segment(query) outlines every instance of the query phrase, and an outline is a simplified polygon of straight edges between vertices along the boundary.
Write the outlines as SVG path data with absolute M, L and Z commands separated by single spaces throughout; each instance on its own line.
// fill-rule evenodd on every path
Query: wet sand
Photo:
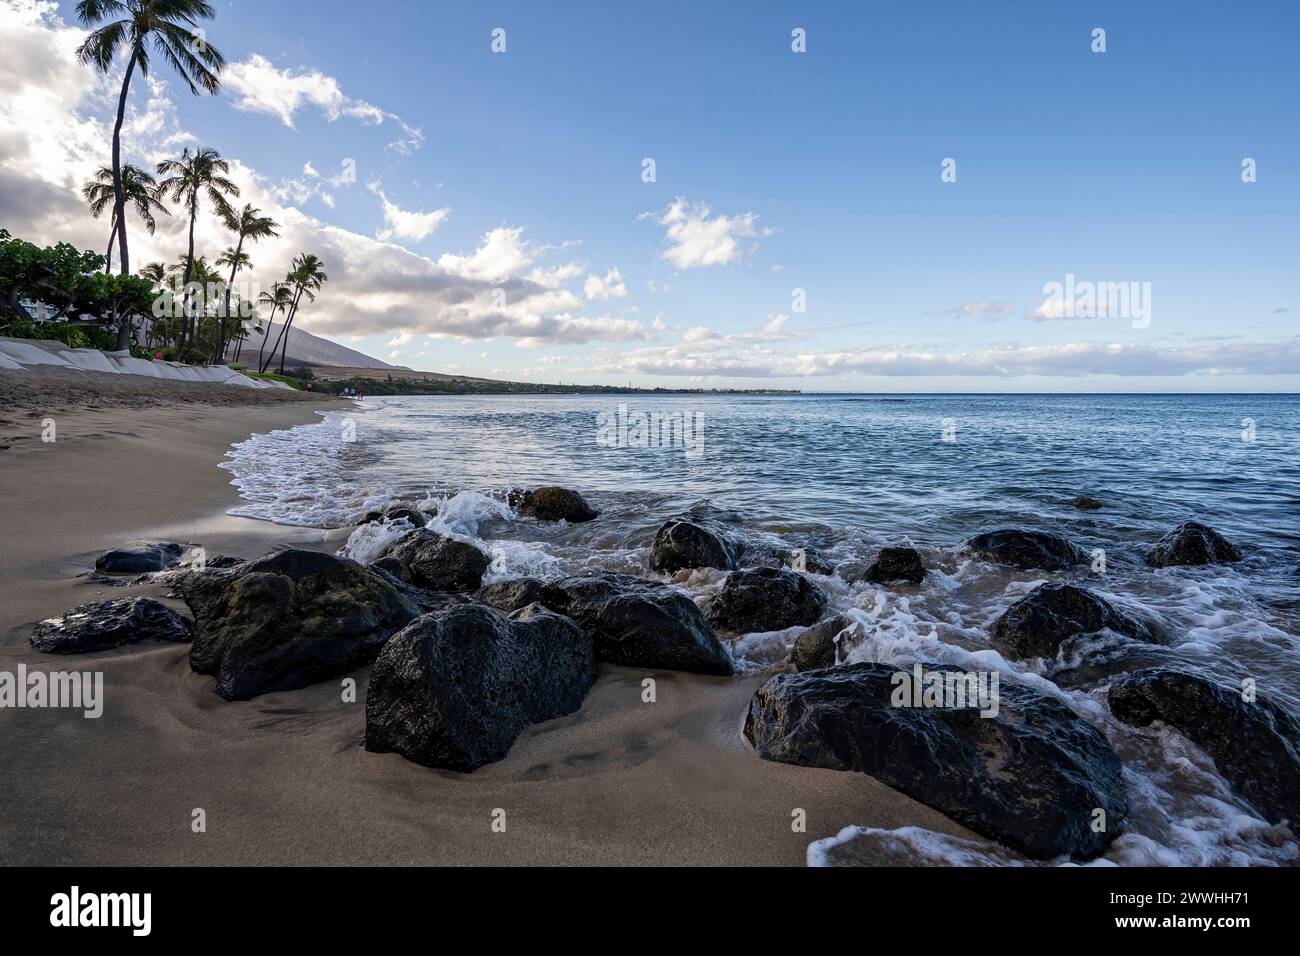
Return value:
M 957 835 L 973 836 L 942 815 L 862 775 L 781 765 L 757 759 L 739 733 L 741 719 L 761 673 L 728 679 L 606 666 L 579 713 L 527 729 L 505 760 L 466 775 L 433 770 L 363 748 L 366 670 L 356 672 L 356 702 L 344 702 L 340 681 L 230 704 L 211 692 L 212 679 L 189 671 L 187 647 L 140 646 L 81 656 L 38 655 L 27 642 L 34 622 L 88 601 L 134 594 L 162 596 L 158 587 L 113 588 L 79 577 L 107 547 L 158 539 L 204 544 L 208 551 L 249 557 L 286 545 L 334 550 L 346 533 L 282 527 L 223 514 L 238 498 L 219 462 L 229 445 L 249 435 L 312 421 L 325 402 L 266 398 L 230 407 L 181 397 L 158 401 L 151 382 L 116 382 L 124 392 L 83 409 L 66 393 L 33 398 L 1 415 L 7 448 L 0 451 L 0 524 L 6 535 L 0 566 L 0 669 L 97 670 L 104 672 L 104 716 L 91 720 L 72 710 L 0 709 L 0 864 L 246 864 L 803 865 L 807 843 L 851 825 L 896 827 L 910 824 Z M 57 442 L 40 442 L 40 423 L 56 405 Z M 657 680 L 657 702 L 642 703 L 642 679 Z M 806 810 L 807 832 L 792 832 L 792 810 Z M 193 832 L 194 810 L 204 810 L 207 832 Z M 504 810 L 505 832 L 493 832 L 497 810 Z

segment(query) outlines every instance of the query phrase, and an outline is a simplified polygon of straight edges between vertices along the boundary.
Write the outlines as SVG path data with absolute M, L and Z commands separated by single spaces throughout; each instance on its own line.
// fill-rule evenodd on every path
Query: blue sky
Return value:
M 253 253 L 267 285 L 298 244 L 318 249 L 337 273 L 302 326 L 401 365 L 532 380 L 853 390 L 1294 390 L 1300 381 L 1298 262 L 1300 5 L 1280 2 L 1206 3 L 594 3 L 279 3 L 219 2 L 206 34 L 230 61 L 222 96 L 192 98 L 162 69 L 134 95 L 141 159 L 195 141 L 238 158 L 251 195 L 289 224 L 281 243 Z M 1043 291 L 1069 274 L 1098 283 L 1149 283 L 1149 323 L 1110 313 L 1060 318 Z M 18 37 L 36 57 L 41 38 L 75 33 L 71 3 L 25 21 Z M 69 110 L 90 125 L 111 122 L 111 88 L 68 90 Z M 57 222 L 35 216 L 30 229 L 98 236 L 70 210 Z M 806 29 L 806 53 L 791 51 L 792 29 Z M 940 181 L 944 158 L 956 160 L 956 182 Z M 24 220 L 0 198 L 0 224 Z M 1255 159 L 1257 181 L 1242 182 L 1242 160 Z M 492 52 L 492 29 L 505 29 L 505 53 Z M 357 181 L 330 183 L 352 159 Z M 655 159 L 656 182 L 641 181 L 644 158 Z M 1095 27 L 1105 28 L 1105 53 L 1091 51 Z M 71 71 L 48 82 L 81 83 Z

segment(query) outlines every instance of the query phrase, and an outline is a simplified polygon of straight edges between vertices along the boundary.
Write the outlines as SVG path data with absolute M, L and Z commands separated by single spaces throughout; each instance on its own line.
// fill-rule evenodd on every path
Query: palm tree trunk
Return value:
M 233 286 L 244 239 L 242 231 L 239 236 L 231 269 L 230 278 L 225 292 L 223 309 L 220 330 L 220 338 L 218 354 L 218 362 L 225 358 L 227 323 L 230 309 L 231 291 Z
M 285 349 L 287 352 L 287 333 L 295 315 L 304 287 L 300 284 L 296 290 L 293 301 L 271 354 L 268 366 L 274 361 L 276 352 L 283 340 Z M 283 351 L 280 366 L 283 375 L 284 357 Z
M 258 372 L 263 373 L 265 366 L 263 360 L 264 349 L 274 322 L 274 317 L 277 309 L 273 307 L 269 318 L 263 340 L 259 348 Z
M 123 125 L 130 83 L 140 50 L 138 44 L 132 50 L 125 73 L 120 93 L 117 113 L 112 137 L 112 163 L 115 203 L 114 210 L 114 220 L 120 226 L 124 223 L 125 199 L 121 178 L 121 160 L 120 133 Z M 120 268 L 123 276 L 129 275 L 129 257 L 126 230 L 121 226 L 118 230 Z
M 117 219 L 113 220 L 105 256 L 105 275 L 111 275 L 112 267 L 112 263 L 113 247 L 118 238 L 118 230 Z
M 191 294 L 188 287 L 190 283 L 192 275 L 194 255 L 194 231 L 197 214 L 197 204 L 192 196 L 190 205 L 191 213 L 188 235 L 188 248 L 182 290 L 183 315 L 181 329 L 178 341 L 178 350 L 177 359 L 183 361 L 182 353 L 190 332 Z

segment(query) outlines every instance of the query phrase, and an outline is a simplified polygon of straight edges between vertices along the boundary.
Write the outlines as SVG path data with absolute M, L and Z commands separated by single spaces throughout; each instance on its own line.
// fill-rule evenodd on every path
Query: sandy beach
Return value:
M 30 372 L 0 374 L 0 394 L 7 396 L 0 466 L 0 515 L 7 537 L 0 574 L 0 669 L 103 670 L 106 705 L 99 720 L 68 710 L 1 710 L 0 864 L 379 864 L 803 865 L 807 843 L 851 825 L 893 827 L 911 824 L 971 837 L 949 819 L 863 775 L 790 766 L 758 759 L 739 735 L 742 716 L 762 673 L 727 679 L 659 671 L 657 703 L 641 703 L 641 671 L 605 665 L 579 713 L 527 728 L 506 759 L 467 775 L 433 770 L 363 749 L 366 670 L 357 673 L 357 703 L 343 702 L 338 681 L 231 704 L 213 694 L 211 678 L 190 672 L 187 647 L 143 645 L 76 657 L 41 655 L 28 645 L 34 622 L 88 601 L 133 594 L 162 597 L 160 587 L 113 588 L 84 578 L 97 553 L 114 546 L 160 539 L 202 544 L 211 552 L 251 557 L 285 545 L 334 551 L 346 533 L 293 528 L 225 515 L 238 500 L 228 472 L 217 467 L 229 445 L 251 434 L 311 422 L 326 400 L 213 386 L 183 396 L 158 383 L 120 376 L 91 400 L 74 378 Z M 49 416 L 57 423 L 57 441 L 40 442 L 41 423 Z M 806 810 L 807 833 L 792 832 L 791 813 Z M 195 809 L 206 811 L 206 832 L 194 833 L 190 823 Z M 506 832 L 492 832 L 492 814 L 505 810 Z

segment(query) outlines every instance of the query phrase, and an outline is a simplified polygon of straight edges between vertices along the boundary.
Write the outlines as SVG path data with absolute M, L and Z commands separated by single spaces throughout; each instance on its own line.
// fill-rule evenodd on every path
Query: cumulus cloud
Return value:
M 399 138 L 388 144 L 388 148 L 402 155 L 409 155 L 423 145 L 423 132 L 406 124 L 399 116 L 363 100 L 346 96 L 336 79 L 319 71 L 303 69 L 279 69 L 264 56 L 254 53 L 242 60 L 228 63 L 222 74 L 223 85 L 236 109 L 275 116 L 287 127 L 294 128 L 294 117 L 301 110 L 314 108 L 332 122 L 344 117 L 353 118 L 370 125 L 394 124 L 401 132 Z
M 678 197 L 661 213 L 644 213 L 638 219 L 649 219 L 665 227 L 665 248 L 660 257 L 680 268 L 692 268 L 728 264 L 741 258 L 744 252 L 741 240 L 769 236 L 773 230 L 757 226 L 758 215 L 750 212 L 729 216 L 713 213 L 708 204 Z
M 380 240 L 387 241 L 394 239 L 413 241 L 419 241 L 429 237 L 449 216 L 451 211 L 448 207 L 426 212 L 417 212 L 405 210 L 389 199 L 378 182 L 371 182 L 368 187 L 381 201 L 384 217 L 384 226 L 376 234 Z
M 583 292 L 569 288 L 585 272 L 579 263 L 553 260 L 566 247 L 529 244 L 518 226 L 490 230 L 478 247 L 467 253 L 425 258 L 398 245 L 325 223 L 294 205 L 298 198 L 224 150 L 232 160 L 231 177 L 241 188 L 240 201 L 257 206 L 279 223 L 279 234 L 249 247 L 254 266 L 241 275 L 251 289 L 265 289 L 284 275 L 292 258 L 306 249 L 322 257 L 330 280 L 316 301 L 304 306 L 299 322 L 309 332 L 351 339 L 378 334 L 401 341 L 406 334 L 461 340 L 506 338 L 528 346 L 648 340 L 648 328 L 623 316 L 583 316 Z M 107 159 L 119 76 L 105 78 L 76 62 L 73 53 L 85 32 L 62 23 L 53 5 L 0 3 L 0 158 L 0 222 L 15 235 L 47 244 L 65 240 L 83 248 L 103 250 L 108 236 L 107 221 L 91 219 L 79 194 L 80 187 Z M 190 139 L 178 119 L 164 83 L 154 76 L 151 83 L 138 85 L 129 104 L 124 145 L 127 161 L 150 165 L 175 153 L 175 144 Z M 160 215 L 155 236 L 135 227 L 130 232 L 132 264 L 176 261 L 186 249 L 186 217 Z M 196 249 L 212 259 L 232 238 L 206 207 L 195 226 Z M 422 231 L 430 222 L 399 220 L 390 225 L 394 239 Z M 303 166 L 302 181 L 327 182 L 314 167 Z
M 626 298 L 629 294 L 620 272 L 616 269 L 610 268 L 603 278 L 590 273 L 584 283 L 584 294 L 588 300 L 612 298 Z

